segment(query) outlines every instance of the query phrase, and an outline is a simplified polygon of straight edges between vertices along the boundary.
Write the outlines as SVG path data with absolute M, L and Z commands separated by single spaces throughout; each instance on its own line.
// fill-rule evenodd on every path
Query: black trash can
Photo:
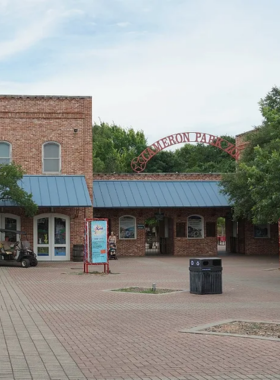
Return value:
M 190 293 L 197 294 L 222 294 L 222 260 L 219 258 L 190 258 L 190 264 L 189 268 L 190 272 Z

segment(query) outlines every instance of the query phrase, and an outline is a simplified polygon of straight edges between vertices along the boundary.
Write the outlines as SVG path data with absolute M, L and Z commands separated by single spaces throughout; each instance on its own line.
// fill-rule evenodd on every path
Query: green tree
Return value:
M 140 154 L 144 150 L 147 145 L 146 139 L 142 131 L 134 131 L 132 128 L 124 129 L 114 124 L 110 125 L 101 121 L 100 124 L 94 124 L 93 129 L 93 165 L 95 173 L 110 173 L 114 172 L 118 173 L 123 172 L 131 172 L 130 164 L 132 159 Z
M 147 141 L 143 131 L 134 131 L 132 128 L 128 129 L 124 129 L 114 124 L 110 125 L 107 123 L 101 122 L 93 126 L 93 165 L 95 173 L 110 173 L 114 172 L 119 173 L 131 173 L 131 160 L 139 155 L 147 146 Z M 188 144 L 175 151 L 162 151 L 156 154 L 151 160 L 147 162 L 145 172 L 156 173 L 170 173 L 175 172 L 182 173 L 186 172 L 191 173 L 208 173 L 233 172 L 235 169 L 235 160 L 225 152 L 214 146 L 201 144 L 193 145 Z M 221 137 L 234 144 L 235 144 L 235 139 L 229 136 L 223 136 Z
M 150 173 L 167 173 L 180 172 L 181 165 L 180 162 L 174 151 L 162 151 L 158 153 L 147 163 L 147 165 L 145 171 L 145 172 Z
M 0 165 L 0 196 L 1 200 L 12 201 L 16 206 L 20 206 L 24 208 L 26 216 L 33 217 L 36 213 L 38 208 L 32 199 L 32 195 L 23 190 L 18 184 L 18 183 L 23 177 L 24 172 L 20 166 L 13 163 L 12 164 Z
M 215 173 L 221 173 L 234 172 L 236 165 L 235 160 L 227 153 L 223 151 L 218 148 L 211 145 L 197 144 L 198 145 L 185 144 L 182 148 L 175 151 L 175 155 L 179 164 L 178 171 L 179 172 Z M 220 137 L 226 140 L 235 145 L 235 140 L 233 137 L 224 135 Z M 224 142 L 225 146 L 228 145 Z
M 224 175 L 221 184 L 222 184 L 223 192 L 229 196 L 230 201 L 234 206 L 234 214 L 235 218 L 246 218 L 250 220 L 254 223 L 270 223 L 277 222 L 280 217 L 280 180 L 279 176 L 280 164 L 280 88 L 274 87 L 260 103 L 260 108 L 263 118 L 262 124 L 246 135 L 247 145 L 238 163 L 236 173 Z

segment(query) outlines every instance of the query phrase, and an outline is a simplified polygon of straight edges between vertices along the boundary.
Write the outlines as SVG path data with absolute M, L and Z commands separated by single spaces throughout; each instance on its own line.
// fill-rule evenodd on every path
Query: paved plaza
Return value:
M 189 258 L 162 257 L 124 258 L 110 262 L 111 275 L 83 274 L 83 263 L 41 263 L 35 268 L 0 267 L 0 379 L 35 380 L 96 380 L 161 380 L 280 379 L 280 341 L 274 341 L 239 337 L 184 333 L 183 330 L 206 324 L 219 322 L 228 319 L 280 322 L 280 274 L 277 257 L 257 257 L 223 256 L 223 295 L 195 295 L 189 293 Z M 158 288 L 168 288 L 182 291 L 160 295 L 114 292 L 110 290 L 134 286 L 151 287 L 154 282 Z M 101 271 L 102 266 L 90 268 Z

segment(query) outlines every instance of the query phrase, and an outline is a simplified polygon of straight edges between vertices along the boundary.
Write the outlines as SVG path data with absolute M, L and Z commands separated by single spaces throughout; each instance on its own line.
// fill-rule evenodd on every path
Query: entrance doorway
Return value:
M 34 217 L 34 249 L 38 256 L 38 260 L 59 261 L 66 260 L 70 260 L 70 219 L 68 216 L 60 214 L 42 214 Z
M 225 217 L 218 217 L 217 220 L 217 251 L 218 255 L 223 254 L 224 254 L 227 252 L 226 241 L 226 222 Z
M 6 229 L 12 231 L 19 231 L 21 227 L 20 222 L 20 217 L 12 214 L 0 214 L 0 228 L 2 229 Z M 20 236 L 14 232 L 1 232 L 0 235 L 0 241 L 4 241 L 7 240 L 11 242 L 15 242 L 20 240 Z
M 145 251 L 146 255 L 153 254 L 159 254 L 160 252 L 160 246 L 159 225 L 159 221 L 154 217 L 150 217 L 152 218 L 148 218 L 145 222 Z
M 159 220 L 153 217 L 151 217 L 145 221 L 146 240 L 145 241 L 145 251 L 146 255 L 153 254 L 161 254 L 174 255 L 174 244 L 173 223 L 173 219 L 165 217 Z

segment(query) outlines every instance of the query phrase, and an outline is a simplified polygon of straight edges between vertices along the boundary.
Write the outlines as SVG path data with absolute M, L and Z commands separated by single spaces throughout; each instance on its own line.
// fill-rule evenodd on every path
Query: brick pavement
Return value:
M 223 281 L 224 293 L 220 295 L 193 295 L 188 292 L 188 259 L 176 257 L 123 258 L 110 262 L 112 275 L 82 274 L 82 263 L 39 263 L 38 268 L 0 268 L 0 379 L 37 379 L 140 380 L 163 380 L 280 379 L 280 342 L 236 337 L 190 334 L 179 331 L 196 326 L 228 319 L 264 320 L 280 322 L 280 275 L 277 258 L 245 257 L 223 257 Z M 132 286 L 150 287 L 155 282 L 159 288 L 171 288 L 185 291 L 161 295 L 138 294 L 111 292 L 110 289 Z

